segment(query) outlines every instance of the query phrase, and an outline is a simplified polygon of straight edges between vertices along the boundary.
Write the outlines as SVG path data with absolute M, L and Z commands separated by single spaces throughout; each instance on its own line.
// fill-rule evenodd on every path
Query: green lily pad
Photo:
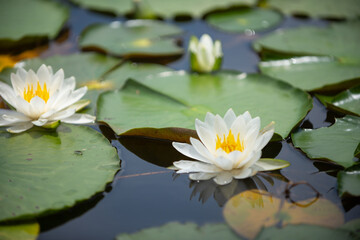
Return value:
M 234 6 L 253 6 L 258 2 L 255 0 L 225 0 L 221 1 L 213 0 L 191 0 L 173 1 L 151 0 L 142 0 L 151 11 L 156 15 L 167 18 L 173 17 L 177 16 L 188 15 L 198 18 L 203 16 L 204 14 L 214 10 L 228 8 Z M 88 8 L 100 11 L 114 13 L 112 14 L 119 15 L 129 13 L 133 13 L 135 10 L 135 6 L 132 0 L 104 0 L 100 1 L 94 0 L 70 0 L 76 3 Z
M 18 239 L 25 240 L 36 240 L 40 230 L 40 227 L 38 223 L 26 223 L 28 224 L 10 225 L 0 225 L 0 239 L 3 240 L 20 240 Z
M 224 72 L 213 75 L 186 74 L 182 72 L 168 72 L 164 74 L 156 75 L 148 78 L 140 83 L 133 80 L 128 81 L 121 90 L 107 92 L 100 95 L 97 106 L 98 114 L 98 119 L 108 122 L 117 134 L 126 134 L 131 128 L 142 132 L 144 127 L 148 136 L 151 128 L 155 135 L 161 135 L 161 129 L 176 127 L 194 129 L 195 118 L 204 119 L 207 112 L 223 115 L 229 108 L 233 108 L 237 115 L 249 110 L 252 116 L 261 116 L 262 127 L 275 120 L 275 130 L 281 137 L 286 137 L 294 126 L 305 116 L 312 106 L 312 101 L 308 94 L 285 83 L 260 75 L 233 74 Z
M 360 61 L 359 41 L 360 37 L 360 21 L 352 21 L 354 22 L 336 23 L 332 24 L 328 27 L 323 28 L 319 27 L 302 27 L 294 29 L 277 31 L 257 40 L 254 44 L 254 48 L 262 54 L 273 53 L 294 56 L 310 56 L 308 55 L 332 56 L 337 58 L 344 63 L 359 63 Z
M 312 17 L 326 18 L 330 18 L 343 19 L 343 18 L 354 19 L 360 16 L 360 6 L 358 0 L 340 0 L 342 1 L 334 0 L 318 0 L 315 5 L 313 0 L 299 0 L 295 1 L 281 0 L 267 0 L 267 6 L 275 8 L 282 12 L 286 14 L 300 15 L 304 15 Z
M 80 201 L 87 199 L 96 193 L 104 190 L 107 183 L 113 180 L 114 175 L 119 169 L 119 160 L 115 149 L 109 144 L 108 140 L 99 133 L 88 127 L 62 124 L 56 131 L 46 131 L 42 129 L 36 129 L 17 135 L 13 135 L 4 131 L 0 132 L 0 180 L 1 184 L 0 193 L 0 221 L 15 219 L 24 219 L 33 218 L 71 207 Z
M 317 95 L 317 96 L 322 102 L 324 104 L 329 108 L 333 110 L 347 114 L 356 115 L 356 116 L 360 116 L 360 85 L 355 87 L 354 87 L 344 91 L 334 96 L 325 96 Z
M 147 228 L 137 232 L 130 234 L 126 234 L 126 233 L 118 235 L 115 239 L 118 240 L 141 240 L 145 239 L 150 240 L 162 240 L 169 239 L 169 237 L 174 240 L 190 239 L 207 240 L 215 240 L 219 239 L 234 240 L 238 240 L 238 236 L 232 232 L 230 228 L 225 224 L 206 224 L 200 227 L 194 223 L 184 223 L 172 222 L 159 227 Z
M 334 125 L 327 127 L 311 130 L 313 129 L 306 129 L 292 134 L 292 139 L 295 147 L 299 148 L 306 153 L 308 157 L 316 159 L 326 159 L 348 168 L 354 164 L 353 157 L 354 159 L 354 153 L 360 141 L 360 118 L 353 116 L 344 116 L 346 117 L 337 119 Z
M 94 114 L 96 107 L 96 102 L 99 94 L 107 90 L 120 88 L 128 78 L 144 79 L 148 75 L 168 71 L 171 69 L 161 65 L 153 64 L 137 64 L 129 62 L 124 62 L 121 64 L 120 60 L 102 55 L 93 53 L 83 53 L 79 54 L 75 54 L 51 57 L 44 59 L 31 59 L 24 62 L 24 67 L 26 70 L 31 69 L 37 70 L 42 64 L 51 65 L 55 72 L 61 68 L 64 69 L 65 77 L 75 76 L 78 87 L 84 86 L 88 86 L 88 91 L 84 97 L 84 99 L 92 100 L 89 106 L 83 111 L 89 113 Z M 9 68 L 0 73 L 0 79 L 5 82 L 11 84 L 10 76 L 11 72 L 16 72 L 16 69 L 11 69 Z
M 262 62 L 258 65 L 262 73 L 269 76 L 286 82 L 305 91 L 322 92 L 329 91 L 342 90 L 355 85 L 360 84 L 360 64 L 354 64 L 344 63 L 331 59 L 333 58 L 324 57 L 306 56 L 308 57 L 303 57 L 280 60 Z
M 38 40 L 41 38 L 53 38 L 57 35 L 69 16 L 69 12 L 67 8 L 53 1 L 35 0 L 30 1 L 28 0 L 13 0 L 9 1 L 5 0 L 0 0 L 0 22 L 2 23 L 0 27 L 0 43 L 1 49 L 4 49 L 15 46 L 22 41 L 27 43 Z
M 257 8 L 252 9 L 250 8 L 244 8 L 246 9 L 224 11 L 226 12 L 213 13 L 206 17 L 206 21 L 211 25 L 221 30 L 229 32 L 238 33 L 246 33 L 249 31 L 260 31 L 268 29 L 275 26 L 280 23 L 282 19 L 282 15 L 275 11 Z
M 342 211 L 337 206 L 327 199 L 319 198 L 312 204 L 305 208 L 302 206 L 302 201 L 293 203 L 288 202 L 272 196 L 266 191 L 249 191 L 249 190 L 232 197 L 226 204 L 223 211 L 225 220 L 236 233 L 249 239 L 254 239 L 262 227 L 279 226 L 284 226 L 288 224 L 305 224 L 318 225 L 326 227 L 337 227 L 343 224 L 344 218 Z
M 84 30 L 80 37 L 79 42 L 80 46 L 84 49 L 91 50 L 98 50 L 118 56 L 148 57 L 180 55 L 183 51 L 182 47 L 178 47 L 175 41 L 172 37 L 181 34 L 182 30 L 176 26 L 168 24 L 163 22 L 150 20 L 132 20 L 124 23 L 116 22 L 109 24 L 101 24 L 93 25 Z
M 360 219 L 354 219 L 350 221 L 345 223 L 345 224 L 340 227 L 340 229 L 343 229 L 347 231 L 350 231 L 355 238 L 358 239 L 360 238 Z
M 257 235 L 256 240 L 267 240 L 272 239 L 283 240 L 294 239 L 292 240 L 314 239 L 331 239 L 352 240 L 356 239 L 352 237 L 348 231 L 341 229 L 335 229 L 324 227 L 312 225 L 306 225 L 300 224 L 302 225 L 289 225 L 282 228 L 275 227 L 271 227 L 265 228 Z
M 359 189 L 360 183 L 360 165 L 356 165 L 344 171 L 340 171 L 338 174 L 338 190 L 340 195 L 344 195 L 346 193 L 350 194 L 354 196 L 360 196 L 360 187 Z

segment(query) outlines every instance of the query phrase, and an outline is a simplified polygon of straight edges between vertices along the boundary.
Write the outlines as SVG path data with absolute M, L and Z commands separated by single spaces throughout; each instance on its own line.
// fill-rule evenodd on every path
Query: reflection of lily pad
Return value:
M 360 16 L 360 6 L 358 0 L 317 0 L 316 3 L 312 0 L 298 0 L 294 1 L 284 0 L 268 0 L 267 2 L 268 6 L 275 8 L 282 12 L 286 14 L 303 15 L 312 17 L 329 18 L 335 18 L 339 19 L 344 18 L 356 18 Z
M 158 16 L 167 18 L 182 15 L 190 15 L 196 17 L 201 17 L 206 13 L 218 9 L 228 8 L 232 6 L 252 6 L 256 4 L 257 0 L 224 0 L 220 1 L 216 0 L 184 0 L 180 1 L 146 0 L 141 0 L 145 2 L 146 6 Z M 113 13 L 117 15 L 122 14 L 133 12 L 135 9 L 132 0 L 100 0 L 102 1 L 94 0 L 70 0 L 88 8 L 100 11 L 109 12 Z
M 335 96 L 322 96 L 318 95 L 317 97 L 329 108 L 333 110 L 347 114 L 356 115 L 356 116 L 360 116 L 360 85 L 355 87 L 354 87 L 344 91 L 340 93 Z
M 345 167 L 348 167 L 354 164 L 353 157 L 354 159 L 354 153 L 360 141 L 360 118 L 353 116 L 345 116 L 343 119 L 336 119 L 335 124 L 329 127 L 325 127 L 318 129 L 306 129 L 292 134 L 292 139 L 295 147 L 299 148 L 307 154 L 310 158 L 321 159 L 327 159 L 332 161 Z
M 294 29 L 278 31 L 275 32 L 257 40 L 254 45 L 255 49 L 263 54 L 270 53 L 293 55 L 325 55 L 337 57 L 343 62 L 360 62 L 359 40 L 360 38 L 360 21 L 353 21 L 355 22 L 335 23 L 326 28 L 312 27 L 303 27 Z
M 231 230 L 226 224 L 206 224 L 200 227 L 193 223 L 184 223 L 172 222 L 165 225 L 158 227 L 154 227 L 141 230 L 141 231 L 130 234 L 122 234 L 117 236 L 115 240 L 142 240 L 144 239 L 149 240 L 153 240 L 170 239 L 174 240 L 193 239 L 204 240 L 219 239 L 234 240 L 238 240 L 238 237 Z
M 325 227 L 310 225 L 306 225 L 300 224 L 302 225 L 289 225 L 282 228 L 274 227 L 265 228 L 260 232 L 256 238 L 256 240 L 270 240 L 268 239 L 285 240 L 292 239 L 292 240 L 315 239 L 332 239 L 351 240 L 355 239 L 351 237 L 350 232 L 342 229 L 334 229 Z
M 304 117 L 311 107 L 313 101 L 307 94 L 284 83 L 259 75 L 253 75 L 222 73 L 215 75 L 190 75 L 177 72 L 169 72 L 162 75 L 156 75 L 139 83 L 135 81 L 128 81 L 120 91 L 108 92 L 101 95 L 98 102 L 98 120 L 107 121 L 118 134 L 124 133 L 133 128 L 160 128 L 177 127 L 193 129 L 195 118 L 203 119 L 207 111 L 222 115 L 231 107 L 238 114 L 248 111 L 254 116 L 261 116 L 262 127 L 272 121 L 276 122 L 275 131 L 283 137 L 287 136 L 293 127 Z M 154 133 L 162 130 L 154 129 Z
M 0 43 L 1 48 L 9 47 L 9 44 L 14 44 L 18 41 L 22 40 L 24 42 L 28 43 L 40 38 L 54 38 L 58 33 L 67 19 L 69 14 L 67 9 L 59 4 L 51 1 L 33 0 L 32 1 L 26 0 L 0 0 L 0 22 L 2 23 L 0 27 Z
M 265 30 L 274 26 L 278 24 L 282 20 L 282 16 L 278 13 L 274 11 L 262 9 L 255 9 L 245 8 L 247 9 L 233 10 L 210 14 L 206 19 L 206 21 L 215 27 L 221 30 L 230 32 L 241 33 L 253 30 L 254 31 L 258 31 Z
M 1 148 L 0 155 L 0 180 L 1 184 L 0 193 L 0 220 L 32 218 L 40 215 L 49 213 L 73 206 L 76 202 L 87 199 L 96 193 L 104 190 L 106 183 L 110 182 L 119 168 L 119 161 L 116 151 L 102 135 L 90 128 L 82 126 L 74 126 L 62 124 L 55 132 L 46 132 L 42 130 L 33 130 L 16 136 L 6 132 L 0 132 L 0 144 Z
M 341 225 L 344 221 L 343 215 L 340 209 L 330 201 L 325 199 L 320 198 L 313 204 L 305 208 L 297 206 L 297 203 L 301 204 L 302 202 L 290 203 L 285 200 L 283 201 L 270 195 L 264 191 L 246 191 L 230 199 L 225 206 L 223 214 L 228 224 L 239 234 L 248 238 L 254 238 L 261 229 L 263 227 L 268 227 L 277 225 L 282 226 L 289 224 L 311 224 L 329 227 L 336 227 Z
M 182 48 L 178 47 L 174 39 L 170 38 L 171 36 L 178 35 L 182 33 L 181 29 L 173 25 L 158 21 L 146 20 L 132 20 L 124 23 L 116 22 L 109 24 L 100 24 L 91 26 L 84 31 L 81 36 L 79 42 L 81 47 L 85 49 L 96 49 L 119 56 L 163 56 L 180 55 L 182 52 Z
M 26 223 L 28 224 L 10 225 L 6 225 L 0 226 L 0 239 L 3 240 L 36 240 L 39 233 L 40 227 L 38 223 Z
M 346 193 L 350 194 L 354 196 L 360 196 L 360 187 L 359 189 L 360 183 L 360 165 L 356 165 L 344 171 L 340 171 L 338 174 L 338 190 L 340 195 L 342 195 Z
M 339 62 L 326 57 L 301 57 L 299 58 L 294 58 L 283 60 L 261 62 L 259 66 L 262 73 L 271 77 L 279 79 L 301 89 L 308 91 L 323 91 L 344 89 L 353 85 L 360 84 L 360 65 Z

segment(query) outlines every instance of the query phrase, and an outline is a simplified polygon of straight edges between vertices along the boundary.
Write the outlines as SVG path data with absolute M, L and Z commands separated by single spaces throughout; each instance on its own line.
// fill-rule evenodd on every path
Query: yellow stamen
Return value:
M 34 89 L 33 84 L 28 84 L 26 89 L 25 87 L 24 90 L 24 99 L 30 103 L 31 99 L 37 96 L 44 100 L 46 104 L 49 98 L 49 92 L 46 85 L 46 81 L 44 84 L 42 89 L 38 80 L 37 85 L 35 92 Z
M 228 136 L 226 137 L 224 133 L 224 137 L 223 141 L 217 134 L 216 145 L 216 150 L 220 148 L 224 150 L 227 153 L 229 153 L 236 150 L 242 152 L 244 149 L 243 141 L 240 141 L 240 134 L 237 135 L 237 139 L 236 140 L 230 129 Z

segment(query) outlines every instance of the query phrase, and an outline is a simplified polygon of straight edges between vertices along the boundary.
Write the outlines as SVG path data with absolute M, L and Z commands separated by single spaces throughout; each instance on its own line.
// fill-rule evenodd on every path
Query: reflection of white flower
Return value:
M 12 88 L 4 83 L 0 82 L 0 94 L 3 99 L 16 110 L 0 109 L 0 126 L 10 126 L 7 130 L 13 133 L 17 133 L 25 131 L 33 126 L 33 125 L 47 127 L 54 125 L 59 121 L 68 123 L 81 124 L 94 122 L 95 117 L 87 114 L 76 114 L 75 112 L 89 104 L 79 101 L 85 94 L 88 88 L 85 87 L 75 90 L 75 77 L 64 79 L 64 71 L 61 69 L 54 74 L 50 66 L 41 65 L 36 74 L 33 70 L 26 71 L 22 68 L 18 68 L 16 74 L 11 74 Z
M 173 142 L 173 145 L 179 152 L 198 161 L 183 160 L 174 162 L 174 166 L 178 169 L 177 173 L 192 173 L 188 176 L 193 180 L 206 180 L 214 177 L 214 181 L 220 185 L 229 184 L 233 178 L 242 179 L 255 175 L 257 171 L 263 171 L 279 169 L 290 165 L 285 161 L 274 159 L 260 159 L 264 147 L 270 140 L 274 132 L 274 121 L 260 131 L 260 117 L 252 118 L 248 111 L 237 117 L 231 108 L 222 119 L 219 115 L 214 116 L 211 112 L 206 115 L 205 122 L 196 119 L 195 124 L 197 133 L 201 141 L 190 137 L 191 144 Z
M 198 40 L 195 36 L 191 37 L 189 47 L 191 62 L 191 66 L 192 70 L 199 72 L 205 72 L 205 73 L 217 70 L 220 68 L 222 60 L 223 55 L 222 51 L 221 42 L 217 40 L 213 43 L 213 41 L 209 35 L 205 34 Z

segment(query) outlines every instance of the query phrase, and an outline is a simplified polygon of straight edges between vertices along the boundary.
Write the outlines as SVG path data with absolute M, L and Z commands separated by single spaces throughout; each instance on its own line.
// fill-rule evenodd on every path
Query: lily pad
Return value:
M 35 0 L 30 1 L 28 0 L 13 0 L 9 1 L 5 0 L 0 0 L 0 22 L 3 23 L 0 27 L 0 45 L 2 50 L 14 46 L 21 41 L 23 43 L 27 43 L 38 40 L 41 38 L 53 38 L 57 35 L 69 16 L 69 12 L 67 8 L 53 1 Z
M 129 234 L 121 234 L 116 237 L 116 240 L 141 240 L 145 239 L 150 240 L 162 240 L 169 239 L 169 237 L 174 240 L 190 239 L 207 240 L 215 240 L 219 239 L 234 240 L 238 240 L 238 236 L 232 232 L 232 230 L 225 224 L 206 224 L 200 227 L 194 223 L 184 223 L 172 222 L 165 225 L 158 227 L 147 228 L 135 233 Z
M 121 60 L 93 53 L 83 53 L 79 54 L 75 54 L 51 57 L 44 59 L 33 59 L 25 61 L 23 65 L 26 70 L 31 69 L 38 69 L 42 64 L 51 65 L 55 72 L 61 68 L 64 69 L 65 77 L 75 76 L 78 87 L 84 86 L 88 86 L 88 91 L 84 98 L 91 100 L 91 104 L 85 109 L 85 112 L 93 114 L 96 108 L 96 102 L 99 94 L 107 90 L 120 88 L 128 78 L 144 79 L 148 75 L 168 71 L 171 69 L 161 65 L 153 64 L 137 64 L 129 62 L 121 62 Z M 15 72 L 17 69 L 6 69 L 0 73 L 0 79 L 11 85 L 10 76 L 11 72 Z
M 36 240 L 40 230 L 40 227 L 38 223 L 25 223 L 27 224 L 11 225 L 0 225 L 0 239 L 3 240 L 20 240 L 18 239 L 25 240 Z
M 213 75 L 186 74 L 182 72 L 168 72 L 164 74 L 155 75 L 146 79 L 140 83 L 129 79 L 121 90 L 103 93 L 99 98 L 97 107 L 98 113 L 98 119 L 108 122 L 117 134 L 126 134 L 131 129 L 142 131 L 141 128 L 152 128 L 155 134 L 159 134 L 163 128 L 177 127 L 194 129 L 195 118 L 204 119 L 207 112 L 223 115 L 230 107 L 238 114 L 248 111 L 254 116 L 260 116 L 263 127 L 273 120 L 276 124 L 275 130 L 281 137 L 286 137 L 294 126 L 305 116 L 312 106 L 312 101 L 308 94 L 285 83 L 260 75 L 233 74 L 224 72 Z
M 234 6 L 253 6 L 258 2 L 255 0 L 225 0 L 221 1 L 213 0 L 191 0 L 173 1 L 151 0 L 141 0 L 144 1 L 149 10 L 153 12 L 158 16 L 167 18 L 179 16 L 188 15 L 198 18 L 203 16 L 204 14 L 214 10 L 228 8 Z M 85 7 L 100 11 L 114 13 L 112 14 L 119 15 L 134 12 L 135 10 L 135 6 L 132 0 L 104 0 L 100 1 L 94 0 L 70 0 Z
M 354 196 L 360 196 L 360 187 L 359 189 L 360 183 L 360 165 L 356 165 L 344 171 L 340 171 L 338 174 L 338 190 L 340 195 L 345 195 L 343 194 L 347 193 Z
M 344 91 L 334 96 L 325 96 L 317 95 L 318 98 L 329 108 L 333 110 L 347 114 L 356 115 L 356 116 L 360 116 L 360 85 L 355 87 L 354 87 Z
M 358 0 L 340 0 L 342 1 L 334 0 L 318 0 L 315 5 L 313 0 L 299 0 L 295 1 L 281 0 L 267 0 L 267 6 L 273 7 L 286 14 L 299 15 L 304 15 L 312 17 L 326 18 L 330 18 L 343 19 L 343 18 L 354 19 L 360 16 L 360 6 Z
M 182 30 L 176 26 L 168 24 L 163 22 L 150 20 L 132 20 L 124 23 L 117 22 L 113 22 L 110 24 L 101 24 L 93 25 L 84 30 L 79 39 L 79 43 L 82 48 L 86 50 L 98 50 L 118 56 L 137 57 L 141 56 L 146 57 L 181 55 L 183 51 L 182 47 L 178 47 L 175 41 L 172 37 L 181 34 Z
M 249 31 L 262 31 L 270 28 L 275 26 L 280 23 L 282 19 L 282 15 L 275 11 L 257 8 L 246 8 L 238 10 L 232 10 L 216 13 L 211 14 L 206 17 L 206 21 L 211 25 L 221 30 L 229 32 L 238 33 L 246 33 Z
M 265 228 L 260 232 L 256 238 L 256 240 L 266 240 L 270 239 L 285 240 L 292 239 L 292 240 L 315 239 L 331 239 L 352 240 L 356 239 L 350 235 L 350 232 L 342 229 L 334 229 L 325 227 L 310 225 L 306 225 L 300 224 L 302 225 L 289 225 L 282 228 L 275 227 L 271 227 Z
M 326 159 L 334 162 L 344 167 L 350 167 L 355 163 L 353 160 L 355 151 L 360 141 L 360 118 L 353 116 L 344 116 L 346 117 L 337 119 L 334 125 L 317 129 L 306 129 L 292 134 L 292 139 L 295 147 L 299 148 L 306 153 L 308 157 L 316 159 Z
M 13 135 L 4 131 L 0 132 L 0 183 L 0 221 L 16 219 L 16 220 L 33 218 L 71 207 L 80 201 L 87 199 L 96 193 L 104 190 L 107 183 L 113 180 L 114 175 L 119 169 L 119 160 L 115 149 L 109 144 L 108 140 L 99 133 L 88 127 L 62 124 L 56 131 L 46 131 L 42 129 L 33 130 L 17 135 Z
M 281 60 L 261 62 L 259 66 L 262 73 L 271 77 L 287 82 L 292 85 L 306 91 L 319 92 L 342 90 L 355 85 L 360 84 L 360 64 L 355 64 L 343 63 L 328 57 L 323 57 L 307 56 L 305 57 L 294 58 Z
M 335 57 L 344 63 L 359 63 L 360 61 L 359 41 L 360 37 L 360 21 L 351 21 L 353 22 L 337 23 L 332 24 L 328 27 L 323 28 L 319 27 L 303 27 L 287 30 L 279 30 L 264 37 L 257 40 L 254 44 L 255 49 L 262 54 L 273 53 L 294 56 L 309 56 L 314 55 Z
M 279 226 L 284 226 L 288 224 L 305 224 L 318 225 L 326 227 L 337 227 L 343 224 L 344 220 L 344 217 L 341 210 L 334 204 L 330 201 L 322 198 L 317 199 L 313 204 L 305 208 L 298 206 L 303 202 L 290 203 L 285 200 L 278 199 L 265 191 L 246 191 L 247 194 L 237 195 L 230 199 L 225 206 L 223 212 L 226 222 L 230 225 L 233 230 L 242 236 L 252 239 L 258 234 L 262 227 Z

